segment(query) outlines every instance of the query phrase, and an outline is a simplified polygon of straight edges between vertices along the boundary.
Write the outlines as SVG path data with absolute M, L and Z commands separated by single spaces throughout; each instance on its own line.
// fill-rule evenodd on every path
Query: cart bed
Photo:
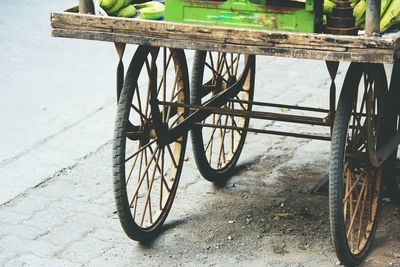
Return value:
M 393 64 L 399 55 L 400 32 L 386 34 L 381 37 L 345 36 L 322 34 L 291 33 L 287 32 L 277 32 L 197 25 L 121 18 L 84 15 L 73 13 L 60 12 L 51 14 L 52 36 L 60 37 L 125 43 L 187 49 L 274 56 L 334 61 L 344 61 L 378 63 L 384 63 Z

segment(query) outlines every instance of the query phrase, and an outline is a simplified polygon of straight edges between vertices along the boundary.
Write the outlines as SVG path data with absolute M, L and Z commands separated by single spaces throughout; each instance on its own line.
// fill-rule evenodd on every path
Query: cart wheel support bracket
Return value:
M 116 77 L 116 86 L 117 98 L 117 102 L 118 104 L 119 100 L 121 94 L 124 81 L 124 65 L 122 60 L 123 58 L 126 46 L 126 44 L 124 43 L 116 43 L 118 42 L 114 43 L 118 54 L 119 60 L 117 68 Z
M 335 80 L 338 72 L 339 62 L 335 61 L 326 61 L 326 63 L 331 80 L 330 93 L 330 109 L 328 117 L 331 128 L 331 132 L 332 132 L 334 119 L 335 115 L 336 105 L 336 87 Z

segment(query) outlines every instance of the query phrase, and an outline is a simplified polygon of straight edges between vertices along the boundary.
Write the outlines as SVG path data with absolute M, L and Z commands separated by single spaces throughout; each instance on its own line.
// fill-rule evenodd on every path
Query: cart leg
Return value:
M 373 128 L 373 146 L 378 148 L 383 145 L 385 139 L 383 127 L 384 102 L 387 96 L 387 82 L 383 65 L 352 63 L 347 73 L 340 96 L 333 129 L 330 156 L 330 171 L 329 194 L 331 233 L 337 255 L 342 264 L 353 266 L 360 263 L 367 254 L 375 234 L 379 216 L 382 193 L 383 178 L 382 177 L 383 167 L 373 167 L 369 159 L 367 130 L 368 126 Z M 367 113 L 367 108 L 371 109 Z
M 336 86 L 335 81 L 338 70 L 339 64 L 339 62 L 330 61 L 326 61 L 326 64 L 331 78 L 330 95 L 330 103 L 329 120 L 331 127 L 331 135 L 332 133 L 333 125 L 336 109 Z
M 239 93 L 227 102 L 222 108 L 228 110 L 251 111 L 254 92 L 255 68 L 255 59 L 249 60 L 252 56 L 248 56 L 240 54 L 224 53 L 205 51 L 197 51 L 195 55 L 192 74 L 192 89 L 191 104 L 200 105 L 205 103 L 219 93 L 225 90 L 245 77 L 243 84 L 240 84 L 240 89 Z M 235 130 L 234 128 L 248 129 L 250 118 L 239 117 L 231 115 L 212 114 L 207 118 L 199 123 L 192 129 L 191 133 L 193 150 L 197 167 L 204 178 L 211 182 L 223 184 L 232 174 L 241 152 L 243 148 L 247 132 L 246 130 Z M 247 65 L 251 66 L 246 72 Z
M 119 100 L 122 90 L 124 79 L 124 66 L 123 61 L 122 61 L 126 46 L 126 44 L 124 43 L 115 43 L 115 46 L 118 54 L 119 60 L 117 68 L 116 77 L 116 88 L 117 98 L 117 102 L 118 104 Z
M 139 46 L 128 68 L 118 105 L 113 148 L 113 165 L 114 193 L 118 215 L 122 226 L 126 234 L 134 240 L 145 240 L 153 237 L 158 233 L 170 210 L 178 185 L 183 163 L 187 137 L 187 133 L 171 143 L 164 146 L 159 145 L 156 127 L 159 120 L 171 130 L 182 122 L 189 114 L 188 109 L 183 107 L 172 108 L 172 106 L 160 104 L 155 107 L 150 104 L 152 97 L 170 103 L 189 104 L 189 85 L 186 61 L 183 50 Z M 153 91 L 154 85 L 156 89 L 155 96 Z M 158 53 L 153 53 L 156 49 Z

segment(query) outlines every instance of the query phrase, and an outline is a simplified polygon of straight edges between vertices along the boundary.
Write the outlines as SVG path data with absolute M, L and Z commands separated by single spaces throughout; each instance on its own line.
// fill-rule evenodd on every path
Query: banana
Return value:
M 116 2 L 116 0 L 99 0 L 99 4 L 102 8 L 106 9 L 110 9 Z
M 351 6 L 354 7 L 358 4 L 359 0 L 351 0 Z
M 131 18 L 136 16 L 137 12 L 136 8 L 132 5 L 128 5 L 128 6 L 120 10 L 117 15 L 119 17 Z
M 396 24 L 400 24 L 400 1 L 398 0 L 392 0 L 388 7 L 386 11 L 381 18 L 380 28 L 381 32 L 384 32 L 394 25 Z
M 109 9 L 106 10 L 107 13 L 113 15 L 115 14 L 124 7 L 125 3 L 125 0 L 116 0 L 115 4 Z
M 124 7 L 124 8 L 127 7 L 132 4 L 133 0 L 125 0 Z M 383 1 L 385 0 L 381 0 Z
M 366 4 L 366 0 L 360 0 L 354 8 L 353 13 L 354 18 L 355 16 L 356 22 L 357 23 L 355 23 L 357 27 L 360 27 L 361 25 L 365 20 Z
M 381 18 L 382 16 L 385 12 L 391 2 L 391 0 L 381 0 Z M 393 0 L 395 1 L 397 0 Z
M 143 19 L 157 20 L 163 17 L 165 12 L 165 6 L 161 3 L 154 1 L 153 1 L 141 4 L 136 4 L 134 5 L 135 7 L 140 9 L 139 12 L 139 17 Z
M 324 14 L 328 14 L 328 15 L 332 14 L 332 12 L 333 8 L 337 5 L 335 3 L 329 0 L 324 0 L 323 12 Z

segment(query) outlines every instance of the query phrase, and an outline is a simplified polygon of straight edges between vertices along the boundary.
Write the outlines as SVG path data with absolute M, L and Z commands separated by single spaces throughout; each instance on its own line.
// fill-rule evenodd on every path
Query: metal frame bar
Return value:
M 92 0 L 79 0 L 79 13 L 84 14 L 94 14 L 94 5 Z
M 217 125 L 200 123 L 193 123 L 196 125 L 204 127 L 210 127 L 215 128 L 226 129 L 242 131 L 244 130 L 248 132 L 252 132 L 256 133 L 267 134 L 285 136 L 301 138 L 313 139 L 317 140 L 328 141 L 332 140 L 330 136 L 316 135 L 307 134 L 295 133 L 279 131 L 250 128 L 244 128 L 228 126 Z
M 284 122 L 305 124 L 321 126 L 330 126 L 330 121 L 329 117 L 320 118 L 318 117 L 304 116 L 285 114 L 276 113 L 270 112 L 254 111 L 236 110 L 227 109 L 218 107 L 213 107 L 198 105 L 191 105 L 187 104 L 166 102 L 162 101 L 158 101 L 158 104 L 163 105 L 177 107 L 183 107 L 188 108 L 192 110 L 198 110 L 209 111 L 210 114 L 231 115 L 231 116 L 249 118 L 267 120 L 282 121 Z
M 367 0 L 366 2 L 367 4 L 366 11 L 365 32 L 367 36 L 380 36 L 380 16 L 381 4 L 381 0 Z
M 229 101 L 237 103 L 250 104 L 254 106 L 261 106 L 279 108 L 283 108 L 297 110 L 307 111 L 314 112 L 328 113 L 331 111 L 327 109 L 314 108 L 310 107 L 298 106 L 282 104 L 275 103 L 271 103 L 252 101 L 248 101 L 236 99 L 231 99 L 233 100 L 229 100 Z

